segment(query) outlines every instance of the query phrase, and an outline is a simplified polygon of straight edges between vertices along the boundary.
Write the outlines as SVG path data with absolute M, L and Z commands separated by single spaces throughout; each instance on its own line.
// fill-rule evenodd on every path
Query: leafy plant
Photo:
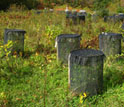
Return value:
M 45 29 L 45 33 L 48 40 L 48 44 L 49 43 L 53 45 L 55 44 L 55 38 L 62 33 L 63 30 L 62 27 L 53 25 L 49 26 L 46 26 Z

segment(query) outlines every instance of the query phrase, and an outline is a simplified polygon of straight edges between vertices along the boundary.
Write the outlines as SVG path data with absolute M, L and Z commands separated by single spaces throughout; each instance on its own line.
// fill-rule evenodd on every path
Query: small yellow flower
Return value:
M 86 93 L 83 93 L 84 98 L 86 98 L 87 97 Z
M 14 55 L 12 56 L 15 58 L 18 56 Z
M 4 92 L 1 92 L 0 95 L 1 98 L 5 98 L 6 97 Z
M 48 60 L 48 62 L 53 62 L 50 60 Z
M 81 98 L 80 101 L 81 105 L 83 102 L 83 100 Z
M 83 96 L 84 95 L 80 94 L 80 102 L 82 105 L 83 101 Z
M 82 104 L 84 101 L 84 97 L 85 99 L 87 97 L 86 93 L 84 93 L 82 94 L 84 95 L 80 94 L 80 103 Z
M 7 47 L 8 47 L 8 44 L 4 45 Z
M 91 46 L 88 46 L 88 48 L 91 48 Z
M 3 48 L 3 46 L 0 46 L 0 48 Z
M 37 51 L 35 55 L 38 56 L 39 54 Z

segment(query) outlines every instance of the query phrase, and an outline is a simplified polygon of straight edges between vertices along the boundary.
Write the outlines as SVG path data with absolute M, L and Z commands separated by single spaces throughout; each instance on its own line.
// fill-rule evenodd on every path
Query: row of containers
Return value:
M 85 21 L 87 17 L 89 17 L 90 16 L 92 20 L 93 21 L 97 21 L 100 16 L 99 16 L 98 12 L 93 11 L 95 12 L 92 14 L 91 14 L 87 12 L 85 11 L 87 10 L 79 10 L 81 11 L 74 10 L 70 11 L 69 9 L 64 9 L 66 10 L 57 11 L 59 13 L 65 13 L 66 19 L 69 23 L 71 20 L 73 24 L 80 24 L 80 23 Z M 103 18 L 104 22 L 115 22 L 113 23 L 122 22 L 124 21 L 124 13 L 117 13 L 119 14 L 105 15 Z M 43 11 L 42 10 L 32 10 L 37 14 L 41 14 Z M 55 10 L 52 9 L 48 10 L 50 11 L 46 10 L 47 14 L 49 12 L 54 12 Z M 45 9 L 44 11 L 45 12 Z
M 91 17 L 92 21 L 95 21 L 96 22 L 99 18 L 100 17 L 96 12 L 91 15 L 91 14 L 86 12 L 85 10 L 81 10 L 78 12 L 74 10 L 75 11 L 66 11 L 66 19 L 68 22 L 71 21 L 74 23 L 72 24 L 81 24 L 81 22 L 85 22 L 86 19 L 89 15 Z M 115 22 L 113 23 L 122 22 L 124 21 L 124 13 L 117 13 L 119 14 L 114 14 L 109 16 L 109 15 L 103 17 L 104 22 Z
M 103 67 L 104 61 L 103 61 L 105 56 L 107 57 L 111 55 L 121 54 L 121 44 L 122 34 L 112 33 L 103 33 L 99 35 L 99 50 L 89 49 L 80 49 L 80 44 L 81 36 L 77 34 L 62 34 L 58 36 L 57 36 L 55 41 L 56 43 L 57 53 L 57 57 L 58 61 L 62 62 L 66 64 L 68 63 L 68 80 L 71 92 L 75 95 L 78 95 L 83 92 L 87 93 L 87 95 L 92 96 L 101 93 L 103 88 Z M 22 52 L 24 52 L 24 34 L 27 33 L 23 30 L 11 29 L 5 29 L 4 42 L 4 44 L 7 44 L 9 40 L 13 41 L 15 44 L 14 43 L 12 50 L 11 48 L 11 53 L 15 51 L 18 53 L 21 51 Z

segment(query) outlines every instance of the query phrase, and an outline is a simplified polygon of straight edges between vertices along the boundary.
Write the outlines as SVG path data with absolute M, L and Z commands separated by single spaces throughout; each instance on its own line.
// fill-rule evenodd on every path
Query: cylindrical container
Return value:
M 118 22 L 118 16 L 115 14 L 114 14 L 110 16 L 106 16 L 107 18 L 106 22 L 114 23 Z M 105 22 L 105 17 L 104 20 Z
M 75 25 L 79 24 L 77 23 L 78 19 L 78 15 L 77 17 L 78 12 L 75 10 L 73 10 L 72 15 L 72 23 Z
M 72 18 L 72 12 L 71 11 L 67 11 L 66 14 L 66 19 L 71 18 Z
M 21 53 L 24 54 L 24 35 L 26 32 L 27 31 L 16 29 L 5 29 L 4 36 L 4 44 L 7 44 L 9 40 L 13 42 L 13 47 L 10 49 L 9 49 L 11 52 L 12 55 L 15 51 L 18 55 L 19 52 L 23 52 Z
M 124 22 L 121 27 L 124 31 Z
M 81 10 L 78 12 L 84 15 L 87 16 L 87 12 L 84 10 Z
M 43 12 L 40 10 L 36 10 L 36 14 L 41 14 Z
M 72 21 L 75 26 L 77 23 L 77 19 L 78 19 L 77 15 L 77 11 L 74 10 L 72 13 Z
M 103 20 L 105 21 L 103 22 L 107 22 L 108 18 L 108 16 L 104 16 Z
M 99 35 L 99 47 L 102 52 L 103 50 L 103 53 L 107 56 L 119 54 L 121 54 L 121 44 L 122 34 L 112 33 L 103 33 Z
M 124 35 L 124 22 L 121 27 L 123 31 L 122 32 Z M 123 43 L 124 41 L 124 37 L 122 37 Z
M 80 25 L 82 22 L 85 22 L 85 16 L 87 15 L 81 12 L 80 11 L 77 15 L 79 22 Z
M 124 19 L 124 13 L 119 13 L 118 17 L 120 22 L 121 20 L 123 23 Z
M 63 63 L 68 63 L 68 57 L 69 53 L 73 50 L 80 49 L 80 37 L 81 39 L 80 35 L 76 34 L 63 34 L 59 35 L 56 39 L 57 47 L 57 57 L 58 61 L 65 62 Z
M 70 11 L 66 11 L 66 25 L 70 25 L 71 24 L 72 16 L 72 12 Z
M 73 95 L 79 95 L 81 93 L 86 93 L 88 97 L 89 96 L 92 96 L 101 93 L 103 88 L 103 61 L 104 55 L 102 51 L 95 50 L 91 49 L 81 49 L 83 50 L 78 50 L 72 51 L 69 55 L 68 62 L 69 66 L 68 77 L 70 89 L 71 92 L 72 90 Z

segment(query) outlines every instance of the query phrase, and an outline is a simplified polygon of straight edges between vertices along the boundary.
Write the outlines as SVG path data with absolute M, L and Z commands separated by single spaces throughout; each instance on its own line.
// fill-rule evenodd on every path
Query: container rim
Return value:
M 71 55 L 79 57 L 90 57 L 101 56 L 105 56 L 103 52 L 99 50 L 91 49 L 77 49 L 79 50 L 74 50 L 70 52 L 70 56 Z

